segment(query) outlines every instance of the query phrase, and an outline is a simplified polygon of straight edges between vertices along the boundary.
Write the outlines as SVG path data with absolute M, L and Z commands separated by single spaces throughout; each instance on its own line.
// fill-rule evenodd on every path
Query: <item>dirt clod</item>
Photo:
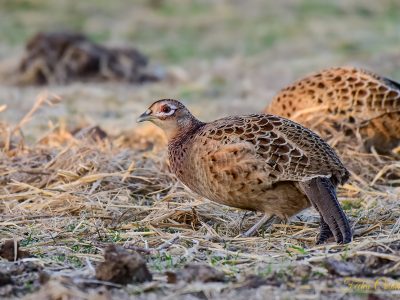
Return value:
M 19 65 L 19 78 L 18 83 L 23 84 L 48 84 L 52 83 L 63 84 L 73 81 L 88 80 L 106 80 L 130 82 L 136 82 L 155 81 L 159 79 L 157 76 L 146 71 L 146 67 L 148 63 L 148 58 L 137 50 L 132 48 L 110 48 L 94 43 L 86 36 L 80 33 L 68 32 L 40 32 L 34 36 L 27 42 L 26 49 L 26 53 Z
M 167 278 L 168 283 L 176 283 L 180 281 L 188 282 L 192 282 L 196 281 L 201 282 L 221 282 L 225 281 L 225 277 L 224 273 L 210 266 L 203 264 L 188 264 L 181 270 L 175 273 L 173 272 L 166 272 Z
M 333 274 L 341 276 L 354 276 L 360 273 L 361 271 L 359 266 L 351 262 L 341 261 L 340 261 L 333 259 L 328 259 L 326 262 L 326 267 L 331 274 Z
M 5 273 L 1 272 L 0 273 L 0 286 L 3 286 L 8 284 L 12 284 L 13 282 L 11 277 L 10 274 Z
M 243 290 L 254 289 L 267 284 L 267 279 L 260 276 L 252 274 L 252 275 L 246 277 L 239 285 L 241 285 L 236 289 L 241 290 Z
M 34 261 L 22 261 L 16 262 L 0 261 L 0 299 L 8 298 L 14 296 L 20 296 L 32 291 L 38 289 L 40 285 L 39 280 L 39 273 L 43 270 L 43 266 L 39 263 Z
M 108 135 L 106 131 L 105 131 L 99 126 L 89 126 L 91 127 L 79 128 L 78 128 L 72 132 L 75 138 L 80 139 L 88 139 L 94 141 L 94 142 L 99 141 L 106 139 Z
M 99 264 L 96 270 L 96 278 L 100 280 L 112 282 L 120 284 L 127 284 L 137 282 L 144 282 L 152 280 L 152 275 L 147 268 L 144 258 L 138 252 L 129 252 L 125 249 L 111 244 L 105 251 L 105 256 L 104 254 L 105 261 Z
M 11 239 L 9 240 L 4 241 L 0 247 L 0 257 L 1 257 L 9 261 L 12 261 L 17 260 L 31 256 L 29 252 L 28 251 L 20 250 L 19 247 L 19 242 L 13 242 L 15 241 Z M 15 244 L 17 248 L 16 252 L 15 250 Z

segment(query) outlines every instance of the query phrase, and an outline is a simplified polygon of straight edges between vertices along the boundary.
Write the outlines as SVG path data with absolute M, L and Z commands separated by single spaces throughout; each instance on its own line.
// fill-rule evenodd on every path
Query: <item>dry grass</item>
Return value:
M 310 209 L 286 224 L 277 224 L 253 238 L 241 238 L 238 234 L 253 225 L 258 216 L 222 206 L 200 198 L 182 187 L 168 171 L 163 135 L 152 127 L 134 128 L 134 119 L 155 99 L 167 97 L 184 99 L 191 110 L 205 121 L 225 115 L 261 111 L 279 89 L 310 72 L 332 66 L 356 65 L 399 80 L 398 2 L 392 0 L 340 1 L 325 3 L 313 0 L 289 1 L 216 1 L 102 1 L 24 0 L 5 3 L 0 11 L 0 68 L 9 71 L 15 63 L 12 55 L 20 54 L 27 38 L 38 31 L 53 28 L 82 30 L 97 42 L 112 46 L 135 46 L 149 56 L 151 61 L 165 68 L 167 79 L 156 84 L 139 86 L 111 84 L 72 84 L 68 86 L 48 86 L 50 91 L 59 95 L 63 102 L 57 105 L 46 96 L 34 101 L 41 88 L 5 86 L 7 72 L 1 72 L 0 109 L 0 240 L 15 239 L 34 256 L 15 263 L 0 260 L 0 297 L 26 295 L 30 298 L 125 299 L 222 299 L 294 299 L 346 298 L 398 299 L 400 279 L 399 163 L 391 158 L 360 152 L 358 140 L 335 136 L 329 143 L 342 150 L 342 156 L 352 172 L 351 182 L 339 189 L 339 197 L 356 230 L 354 242 L 343 247 L 333 244 L 315 246 L 314 240 L 318 230 L 318 216 Z M 150 283 L 122 286 L 94 280 L 94 268 L 103 258 L 103 250 L 110 242 L 144 253 L 154 280 Z M 224 271 L 227 282 L 168 284 L 165 271 L 179 270 L 189 262 L 203 262 Z M 101 124 L 108 134 L 107 140 L 84 137 L 86 130 L 74 135 L 75 127 L 85 127 Z M 13 273 L 14 285 L 2 285 L 2 273 Z
M 31 145 L 24 144 L 23 129 L 40 106 L 55 103 L 47 96 L 40 95 L 31 111 L 16 125 L 2 124 L 0 176 L 0 233 L 1 239 L 18 239 L 25 250 L 30 251 L 35 257 L 22 260 L 23 264 L 32 263 L 40 265 L 52 277 L 38 293 L 49 294 L 56 299 L 57 293 L 84 298 L 94 297 L 101 292 L 117 297 L 127 297 L 140 294 L 143 299 L 164 295 L 171 297 L 227 297 L 245 299 L 253 286 L 252 297 L 260 298 L 267 293 L 284 298 L 294 294 L 300 297 L 351 295 L 356 298 L 363 294 L 375 293 L 396 297 L 393 289 L 400 274 L 400 229 L 399 188 L 390 186 L 384 175 L 390 170 L 399 173 L 399 165 L 375 154 L 358 153 L 350 143 L 342 150 L 344 157 L 353 173 L 352 180 L 339 190 L 340 199 L 352 221 L 355 232 L 354 242 L 345 246 L 333 244 L 316 246 L 314 241 L 318 230 L 318 217 L 308 211 L 295 218 L 288 224 L 277 224 L 253 238 L 239 237 L 239 233 L 256 221 L 255 215 L 242 219 L 244 212 L 218 205 L 200 198 L 182 187 L 168 171 L 165 153 L 165 142 L 159 132 L 151 127 L 101 139 L 88 135 L 74 135 L 62 126 L 55 127 Z M 102 260 L 102 250 L 110 242 L 144 253 L 156 280 L 150 283 L 104 290 L 109 284 L 93 281 L 93 265 Z M 178 269 L 190 262 L 204 262 L 223 270 L 230 280 L 224 283 L 167 284 L 164 271 Z M 22 294 L 38 289 L 38 278 L 27 278 L 32 272 L 26 271 L 25 286 L 17 288 L 5 295 Z M 390 291 L 383 283 L 370 290 L 351 288 L 357 281 L 373 282 L 378 277 L 394 283 Z M 1 262 L 4 267 L 11 263 Z

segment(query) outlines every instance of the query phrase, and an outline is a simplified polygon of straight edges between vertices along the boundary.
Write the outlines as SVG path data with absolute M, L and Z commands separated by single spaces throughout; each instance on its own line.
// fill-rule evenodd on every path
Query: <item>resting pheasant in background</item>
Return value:
M 333 235 L 337 243 L 347 243 L 351 241 L 352 235 L 348 221 L 336 197 L 336 186 L 348 181 L 349 173 L 331 147 L 311 131 L 294 122 L 277 116 L 258 114 L 226 117 L 209 123 L 204 123 L 195 118 L 183 104 L 175 100 L 164 99 L 153 103 L 146 112 L 139 117 L 138 122 L 150 121 L 163 129 L 167 136 L 169 157 L 171 169 L 184 184 L 200 195 L 218 203 L 238 208 L 262 212 L 266 215 L 244 235 L 250 236 L 267 221 L 268 216 L 274 215 L 286 219 L 313 205 L 321 216 L 320 234 L 317 243 L 323 243 Z
M 264 112 L 278 115 L 289 118 L 307 127 L 317 130 L 322 136 L 326 137 L 320 126 L 328 125 L 323 121 L 332 120 L 332 125 L 338 128 L 347 126 L 360 132 L 366 150 L 370 150 L 372 146 L 380 153 L 390 153 L 392 149 L 400 144 L 400 84 L 394 81 L 367 71 L 350 67 L 341 67 L 328 69 L 304 78 L 281 90 L 274 98 Z

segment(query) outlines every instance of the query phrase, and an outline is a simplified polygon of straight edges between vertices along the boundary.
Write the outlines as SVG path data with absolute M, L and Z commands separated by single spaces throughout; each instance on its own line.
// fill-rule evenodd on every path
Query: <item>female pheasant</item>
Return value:
M 336 197 L 336 187 L 348 180 L 349 174 L 332 148 L 313 132 L 294 122 L 284 118 L 272 115 L 255 114 L 242 116 L 231 116 L 208 123 L 202 122 L 195 118 L 183 104 L 176 100 L 165 99 L 154 102 L 139 118 L 137 122 L 150 121 L 164 130 L 168 139 L 168 151 L 171 169 L 182 182 L 196 193 L 213 201 L 232 207 L 262 212 L 266 215 L 246 233 L 252 235 L 267 219 L 268 215 L 274 215 L 286 219 L 313 205 L 321 215 L 320 234 L 317 243 L 323 243 L 333 235 L 337 243 L 350 243 L 352 235 L 349 223 Z
M 351 67 L 340 67 L 327 69 L 306 77 L 281 90 L 263 112 L 270 113 L 289 118 L 305 126 L 317 130 L 320 134 L 324 134 L 320 127 L 326 125 L 325 122 L 318 122 L 319 118 L 332 121 L 332 125 L 338 128 L 347 125 L 359 132 L 367 150 L 373 147 L 380 153 L 390 153 L 392 149 L 400 144 L 400 84 L 392 80 L 364 70 Z

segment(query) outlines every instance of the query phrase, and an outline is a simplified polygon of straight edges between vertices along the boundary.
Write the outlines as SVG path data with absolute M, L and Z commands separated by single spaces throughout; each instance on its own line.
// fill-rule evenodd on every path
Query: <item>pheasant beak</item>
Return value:
M 146 121 L 150 121 L 156 118 L 152 115 L 152 111 L 149 109 L 146 111 L 142 114 L 141 114 L 137 120 L 138 123 Z

